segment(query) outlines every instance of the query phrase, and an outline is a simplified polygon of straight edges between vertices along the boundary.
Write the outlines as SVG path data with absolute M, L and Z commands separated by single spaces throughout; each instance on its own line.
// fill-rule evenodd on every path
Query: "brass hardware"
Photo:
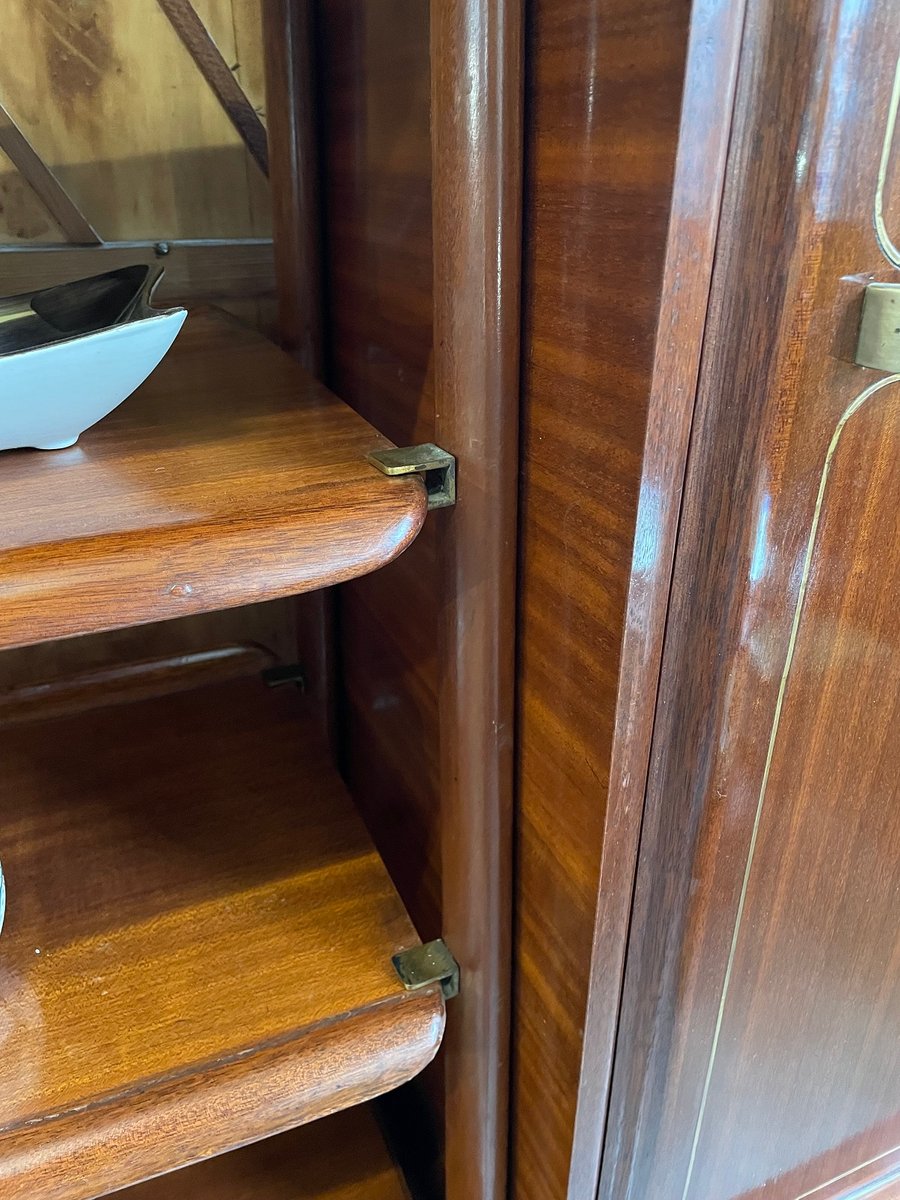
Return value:
M 306 691 L 306 678 L 302 667 L 298 664 L 289 664 L 287 665 L 277 665 L 264 669 L 261 673 L 262 678 L 267 687 L 274 688 L 293 683 L 301 693 Z
M 416 473 L 424 475 L 428 500 L 428 510 L 455 505 L 456 499 L 456 459 L 435 444 L 427 443 L 414 446 L 373 452 L 367 455 L 367 460 L 386 475 L 392 476 Z
M 439 939 L 421 945 L 414 946 L 393 956 L 392 962 L 402 983 L 407 990 L 415 990 L 439 982 L 445 999 L 451 999 L 459 993 L 460 975 L 459 966 L 443 940 Z
M 890 373 L 900 372 L 900 284 L 874 283 L 866 287 L 863 303 L 855 361 L 859 365 Z

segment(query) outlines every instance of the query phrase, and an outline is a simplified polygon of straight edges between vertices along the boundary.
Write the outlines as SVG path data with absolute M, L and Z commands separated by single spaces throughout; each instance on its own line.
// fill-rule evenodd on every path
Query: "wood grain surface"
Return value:
M 216 97 L 259 169 L 267 176 L 269 171 L 268 149 L 266 131 L 254 107 L 242 90 L 235 75 L 198 14 L 191 0 L 157 0 L 208 85 Z
M 317 4 L 322 162 L 322 210 L 325 227 L 324 280 L 327 384 L 400 446 L 434 440 L 429 6 L 419 0 L 369 0 L 364 7 L 349 0 L 324 0 Z M 407 553 L 386 569 L 337 588 L 339 721 L 341 769 L 420 934 L 425 938 L 441 935 L 441 831 L 438 703 L 440 586 L 437 554 L 444 513 L 435 512 Z M 398 1144 L 406 1143 L 430 1191 L 442 1189 L 444 1104 L 442 1055 L 397 1101 Z M 408 1129 L 422 1129 L 417 1146 L 409 1147 Z
M 44 720 L 100 707 L 116 705 L 187 690 L 262 671 L 275 665 L 275 656 L 263 646 L 248 644 L 226 646 L 161 658 L 150 658 L 77 670 L 65 676 L 3 688 L 0 692 L 0 727 L 37 719 Z M 0 672 L 7 666 L 0 657 Z M 15 656 L 16 650 L 3 652 Z
M 330 385 L 400 444 L 443 439 L 460 458 L 461 492 L 455 514 L 436 514 L 409 554 L 388 571 L 340 590 L 345 771 L 419 928 L 447 934 L 468 979 L 445 1060 L 448 1080 L 446 1189 L 457 1195 L 502 1191 L 508 927 L 511 702 L 519 245 L 518 224 L 520 43 L 518 6 L 431 5 L 406 0 L 380 0 L 362 7 L 337 1 L 320 5 L 328 351 Z M 460 102 L 470 87 L 479 94 L 479 120 L 467 133 L 458 122 Z M 432 1074 L 429 1091 L 436 1120 L 442 1115 L 441 1080 Z
M 429 37 L 428 7 L 419 0 L 372 0 L 362 8 L 349 0 L 329 0 L 319 6 L 322 140 L 322 195 L 326 234 L 326 383 L 399 446 L 434 440 L 432 363 L 432 246 Z M 441 934 L 441 856 L 437 710 L 439 586 L 436 549 L 444 513 L 435 512 L 409 550 L 387 570 L 339 588 L 342 769 L 418 929 L 425 938 Z
M 730 126 L 723 117 L 733 106 L 744 5 L 708 0 L 692 4 L 680 123 L 645 432 L 640 489 L 621 652 L 593 939 L 591 974 L 583 1035 L 583 1051 L 568 1192 L 571 1198 L 595 1195 L 608 1099 L 645 789 L 650 757 L 656 697 L 686 463 L 707 311 Z
M 320 201 L 319 152 L 316 118 L 315 29 L 313 0 L 269 0 L 262 8 L 270 177 L 273 207 L 272 221 L 277 287 L 277 342 L 317 379 L 323 378 L 323 295 L 321 261 L 322 226 Z M 336 746 L 334 592 L 330 589 L 321 589 L 294 600 L 299 653 L 304 664 L 305 686 L 328 738 Z
M 896 511 L 900 390 L 897 379 L 853 365 L 863 288 L 871 278 L 897 282 L 898 259 L 875 232 L 879 174 L 893 102 L 900 41 L 891 4 L 749 0 L 725 192 L 663 666 L 601 1193 L 605 1200 L 699 1200 L 896 1195 L 900 1130 L 900 953 L 897 879 L 900 845 L 895 728 L 900 640 Z
M 234 661 L 233 655 L 258 655 L 274 664 L 295 664 L 299 660 L 293 597 L 140 626 L 5 649 L 0 655 L 0 707 L 12 712 L 28 696 L 57 695 L 94 693 L 94 702 L 100 703 L 109 689 L 104 679 L 132 680 L 136 686 L 145 666 L 166 691 L 170 665 L 176 679 L 182 677 L 181 663 L 205 663 L 214 672 Z M 129 685 L 111 689 L 116 693 L 128 690 Z
M 0 971 L 5 1038 L 4 1087 L 0 1103 L 0 1189 L 5 1197 L 83 1200 L 370 1098 L 413 1076 L 435 1054 L 443 1029 L 443 1002 L 437 989 L 404 993 L 390 961 L 392 953 L 417 941 L 408 917 L 297 696 L 249 679 L 0 732 L 3 863 L 10 895 Z
M 278 287 L 280 343 L 317 378 L 322 376 L 323 362 L 321 245 L 322 233 L 319 186 L 314 28 L 314 16 L 312 0 L 269 0 L 263 11 L 270 164 L 273 210 L 273 237 L 277 243 L 276 272 Z
M 357 575 L 390 561 L 416 536 L 425 516 L 424 487 L 419 479 L 387 479 L 364 461 L 368 450 L 388 444 L 380 435 L 264 338 L 215 313 L 193 314 L 169 355 L 141 389 L 69 450 L 50 453 L 16 450 L 0 457 L 0 504 L 5 515 L 0 532 L 0 645 L 12 645 L 155 620 L 302 592 Z
M 269 236 L 272 209 L 268 185 L 225 110 L 156 0 L 7 0 L 4 9 L 4 42 L 0 65 L 0 97 L 38 156 L 104 240 Z M 256 123 L 265 115 L 261 0 L 192 0 L 192 5 L 224 65 L 223 85 L 244 96 Z M 16 181 L 5 173 L 0 179 L 0 194 L 7 191 L 11 202 L 0 209 L 0 242 L 30 242 L 35 236 L 57 240 L 46 213 L 42 221 L 16 203 Z
M 410 1200 L 402 1174 L 389 1155 L 371 1107 L 365 1104 L 217 1158 L 182 1171 L 173 1173 L 116 1194 L 119 1200 L 325 1200 Z
M 46 164 L 34 150 L 27 138 L 6 109 L 0 103 L 0 148 L 68 239 L 72 243 L 98 244 L 100 240 L 96 232 Z
M 697 330 L 678 330 L 679 369 L 669 365 L 675 296 L 663 297 L 690 6 L 683 1 L 539 0 L 531 6 L 528 52 L 519 657 L 515 1037 L 512 1190 L 520 1200 L 587 1200 L 592 1197 L 602 1136 L 603 1106 L 617 1007 L 640 811 L 642 737 L 645 756 L 668 573 L 692 394 L 691 363 L 697 349 Z M 605 955 L 597 970 L 591 1043 L 584 1040 L 594 922 L 600 885 Z M 685 312 L 702 320 L 703 282 L 694 290 L 692 267 L 683 262 Z M 704 222 L 708 195 L 699 191 L 700 208 L 688 218 Z M 581 1097 L 580 1134 L 575 1144 L 576 1111 Z M 666 372 L 676 390 L 663 391 Z
M 186 305 L 211 302 L 269 300 L 275 296 L 275 271 L 273 245 L 269 238 L 236 241 L 209 239 L 190 241 L 109 243 L 87 247 L 38 246 L 0 249 L 0 289 L 3 295 L 17 295 L 143 262 L 164 267 L 164 274 L 154 294 L 154 301 L 159 304 L 178 303 Z

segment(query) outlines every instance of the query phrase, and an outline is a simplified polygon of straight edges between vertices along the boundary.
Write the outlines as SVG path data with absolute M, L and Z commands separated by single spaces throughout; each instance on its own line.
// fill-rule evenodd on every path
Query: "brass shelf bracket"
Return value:
M 855 361 L 859 365 L 890 373 L 900 372 L 900 284 L 886 283 L 872 283 L 865 288 Z
M 405 475 L 413 473 L 422 474 L 425 480 L 429 510 L 453 506 L 456 502 L 456 458 L 433 443 L 426 443 L 421 445 L 370 452 L 366 460 L 387 476 Z
M 304 670 L 300 664 L 293 663 L 291 664 L 277 664 L 262 670 L 261 675 L 264 683 L 270 688 L 275 688 L 293 684 L 302 693 L 306 691 L 306 678 Z
M 460 967 L 442 938 L 412 947 L 393 956 L 392 962 L 405 990 L 415 990 L 436 983 L 440 983 L 444 999 L 450 999 L 458 995 L 460 984 Z

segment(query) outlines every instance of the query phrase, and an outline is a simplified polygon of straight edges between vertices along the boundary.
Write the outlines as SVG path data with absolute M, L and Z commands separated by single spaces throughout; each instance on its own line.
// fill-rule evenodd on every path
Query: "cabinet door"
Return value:
M 900 377 L 854 365 L 863 289 L 872 279 L 900 283 L 900 124 L 900 24 L 897 0 L 748 0 L 725 195 L 673 586 L 600 1194 L 607 1200 L 790 1200 L 900 1195 Z

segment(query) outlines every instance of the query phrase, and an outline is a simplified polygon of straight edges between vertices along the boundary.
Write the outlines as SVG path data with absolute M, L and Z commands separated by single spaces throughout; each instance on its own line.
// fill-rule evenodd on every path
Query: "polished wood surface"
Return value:
M 502 1184 L 506 973 L 504 963 L 507 917 L 511 660 L 513 577 L 518 240 L 517 223 L 519 49 L 515 7 L 432 5 L 430 31 L 428 7 L 417 0 L 375 0 L 365 5 L 329 0 L 319 5 L 320 59 L 329 385 L 398 444 L 442 439 L 460 458 L 460 501 L 455 513 L 435 513 L 410 551 L 388 570 L 339 590 L 344 770 L 420 932 L 446 933 L 470 983 L 462 992 L 444 1060 L 449 1080 L 447 1187 L 475 1195 Z M 485 107 L 468 135 L 452 127 L 469 81 Z M 441 1120 L 441 1079 L 432 1071 L 428 1091 L 435 1120 Z M 429 57 L 430 36 L 447 51 Z M 446 391 L 436 414 L 435 385 Z M 429 104 L 434 113 L 435 147 L 429 129 Z M 430 61 L 440 64 L 440 78 L 431 79 Z M 479 66 L 467 77 L 469 55 Z
M 715 151 L 697 184 L 700 208 L 683 220 L 695 220 L 696 245 L 667 248 L 689 18 L 688 4 L 603 0 L 536 0 L 530 19 L 525 247 L 522 496 L 520 583 L 515 1035 L 512 1188 L 517 1200 L 587 1199 L 593 1192 L 602 1137 L 603 1109 L 640 814 L 642 755 L 646 756 L 658 654 L 697 352 L 696 314 L 704 305 L 702 264 L 715 190 Z M 600 937 L 606 956 L 593 990 L 592 1041 L 583 1041 L 598 885 L 603 888 Z M 682 275 L 684 308 L 663 290 L 674 274 Z M 680 365 L 660 364 L 676 342 Z
M 326 224 L 326 383 L 399 446 L 432 440 L 435 434 L 432 365 L 432 244 L 429 37 L 428 6 L 419 0 L 324 0 L 318 6 L 323 212 Z M 338 589 L 340 715 L 343 771 L 418 930 L 426 938 L 441 934 L 441 848 L 438 716 L 438 614 L 440 595 L 436 552 L 445 514 L 435 511 L 408 552 L 387 569 Z
M 320 209 L 316 99 L 314 4 L 311 0 L 267 0 L 261 12 L 264 39 L 273 239 L 276 245 L 275 266 L 278 294 L 277 342 L 318 379 L 322 377 L 324 361 L 321 243 L 323 230 Z M 307 689 L 331 744 L 336 742 L 334 668 L 334 596 L 330 589 L 320 589 L 295 600 L 298 647 L 303 661 Z
M 608 1200 L 896 1196 L 900 1134 L 900 907 L 896 883 L 900 848 L 895 726 L 900 650 L 897 507 L 900 381 L 852 363 L 863 288 L 873 278 L 898 282 L 896 252 L 874 232 L 879 175 L 900 46 L 893 7 L 879 2 L 749 0 L 710 309 L 664 658 L 601 1193 Z
M 322 375 L 323 351 L 320 241 L 322 236 L 319 196 L 318 148 L 316 133 L 315 100 L 314 6 L 311 0 L 269 0 L 262 9 L 266 65 L 266 85 L 273 213 L 273 236 L 278 248 L 275 264 L 278 284 L 280 342 L 317 378 Z
M 12 645 L 172 617 L 310 590 L 375 569 L 400 553 L 416 535 L 425 515 L 424 487 L 419 479 L 387 479 L 364 461 L 368 450 L 387 444 L 385 439 L 266 340 L 219 314 L 193 313 L 169 355 L 141 389 L 71 449 L 52 453 L 10 451 L 0 458 L 0 506 L 5 514 L 0 543 L 0 645 Z
M 186 305 L 230 301 L 268 300 L 275 295 L 275 271 L 272 240 L 266 238 L 236 241 L 210 239 L 188 242 L 121 242 L 92 246 L 15 249 L 0 249 L 0 290 L 4 296 L 24 293 L 143 262 L 164 267 L 165 272 L 154 294 L 154 302 L 161 305 L 178 303 Z
M 326 1200 L 410 1200 L 404 1178 L 388 1153 L 371 1106 L 359 1106 L 287 1133 L 263 1140 L 251 1146 L 117 1193 L 117 1200 Z
M 436 443 L 457 456 L 460 498 L 441 524 L 439 561 L 442 596 L 439 691 L 443 933 L 457 958 L 465 981 L 445 1051 L 446 1105 L 445 1193 L 449 1200 L 496 1200 L 506 1194 L 511 970 L 512 832 L 518 462 L 524 0 L 439 0 L 431 6 L 432 182 L 434 245 L 434 367 Z
M 67 705 L 70 698 L 91 696 L 90 704 L 100 703 L 111 690 L 117 696 L 128 695 L 132 684 L 141 691 L 145 687 L 145 666 L 163 690 L 181 690 L 169 684 L 198 677 L 187 669 L 190 663 L 203 678 L 224 671 L 229 677 L 242 656 L 254 655 L 259 666 L 298 663 L 295 599 L 288 598 L 140 626 L 6 649 L 0 655 L 0 708 L 10 712 L 38 704 L 38 695 Z M 109 680 L 120 681 L 110 689 Z
M 744 4 L 700 0 L 692 5 L 679 134 L 647 415 L 633 553 L 622 644 L 593 939 L 592 960 L 568 1194 L 572 1199 L 596 1193 L 612 1066 L 644 796 L 682 490 L 707 310 L 730 126 L 723 118 L 733 106 Z
M 248 644 L 227 646 L 157 659 L 152 658 L 82 669 L 66 676 L 0 689 L 0 726 L 67 715 L 93 708 L 110 706 L 182 691 L 263 671 L 275 665 L 275 657 L 262 646 Z
M 443 1029 L 443 1003 L 437 988 L 404 993 L 390 961 L 394 952 L 417 941 L 408 917 L 295 693 L 268 691 L 257 677 L 148 701 L 13 727 L 1 733 L 3 822 L 2 851 L 9 898 L 0 979 L 3 997 L 4 1087 L 0 1096 L 0 1188 L 4 1197 L 82 1200 L 370 1098 L 414 1076 L 435 1054 Z
M 429 36 L 428 6 L 419 0 L 317 0 L 319 105 L 321 127 L 327 384 L 399 446 L 434 440 L 434 402 L 432 370 L 432 246 Z M 425 939 L 441 935 L 441 826 L 439 792 L 437 547 L 443 513 L 436 512 L 407 552 L 386 569 L 337 588 L 337 665 L 339 749 L 342 771 L 418 931 Z M 439 1181 L 442 1173 L 443 1077 L 441 1055 L 403 1097 L 413 1115 L 436 1136 L 422 1136 L 413 1152 L 424 1174 Z M 411 1126 L 410 1113 L 401 1110 L 396 1123 L 407 1131 Z

